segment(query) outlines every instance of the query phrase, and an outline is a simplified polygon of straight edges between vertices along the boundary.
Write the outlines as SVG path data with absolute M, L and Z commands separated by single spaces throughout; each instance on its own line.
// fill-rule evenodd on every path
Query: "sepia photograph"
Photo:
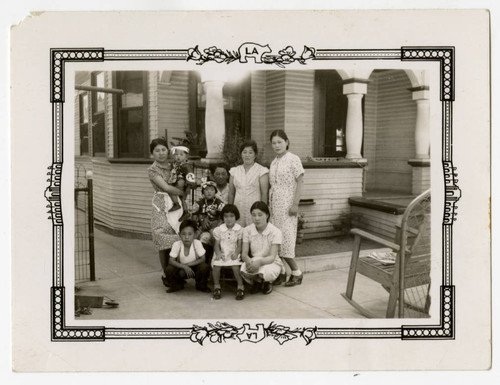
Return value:
M 490 153 L 489 13 L 485 11 L 347 11 L 49 12 L 33 15 L 12 30 L 12 170 L 13 242 L 12 261 L 13 365 L 16 371 L 212 371 L 413 370 L 487 369 L 491 364 Z M 460 33 L 465 24 L 475 28 L 466 36 Z
M 341 69 L 295 70 L 240 70 L 236 75 L 222 69 L 214 73 L 186 70 L 146 71 L 76 71 L 75 76 L 75 315 L 79 320 L 96 319 L 201 318 L 277 318 L 429 318 L 431 250 L 430 245 L 430 87 L 426 70 L 369 68 L 357 72 Z M 238 51 L 253 55 L 262 46 L 247 44 Z M 279 59 L 293 61 L 296 53 L 288 46 Z M 205 53 L 223 61 L 225 53 L 212 47 Z M 249 274 L 254 254 L 265 261 Z M 303 55 L 314 56 L 314 48 L 305 47 Z M 182 237 L 187 223 L 189 236 Z

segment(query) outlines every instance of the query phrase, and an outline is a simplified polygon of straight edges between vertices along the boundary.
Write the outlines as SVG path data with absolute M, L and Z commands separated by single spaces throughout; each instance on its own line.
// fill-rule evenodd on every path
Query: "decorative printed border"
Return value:
M 198 45 L 192 48 L 169 50 L 106 50 L 102 48 L 53 48 L 50 52 L 51 67 L 50 80 L 50 101 L 52 105 L 53 137 L 53 164 L 48 168 L 49 184 L 45 192 L 53 228 L 53 275 L 51 293 L 51 341 L 103 341 L 107 339 L 185 339 L 201 344 L 207 341 L 219 343 L 231 340 L 256 343 L 266 338 L 273 338 L 280 344 L 296 339 L 302 339 L 307 345 L 316 339 L 352 339 L 356 338 L 371 339 L 455 339 L 455 289 L 452 283 L 452 224 L 456 220 L 457 202 L 461 196 L 456 170 L 452 163 L 452 104 L 454 100 L 454 47 L 403 47 L 399 49 L 360 49 L 352 50 L 318 49 L 305 45 L 300 56 L 292 46 L 283 47 L 274 55 L 269 45 L 245 42 L 236 50 L 221 49 L 214 46 L 200 50 Z M 60 192 L 63 158 L 64 67 L 66 62 L 175 60 L 192 61 L 199 65 L 211 62 L 220 64 L 247 63 L 250 59 L 257 64 L 278 66 L 282 68 L 295 62 L 306 65 L 309 60 L 388 60 L 411 61 L 437 61 L 440 66 L 440 99 L 442 103 L 442 160 L 445 185 L 442 249 L 442 283 L 440 297 L 440 321 L 439 325 L 419 326 L 406 325 L 390 328 L 330 328 L 312 327 L 292 328 L 272 322 L 268 325 L 245 323 L 238 327 L 222 322 L 210 323 L 206 326 L 199 326 L 172 328 L 119 328 L 66 326 L 64 314 L 65 302 L 65 292 L 63 274 L 63 221 Z

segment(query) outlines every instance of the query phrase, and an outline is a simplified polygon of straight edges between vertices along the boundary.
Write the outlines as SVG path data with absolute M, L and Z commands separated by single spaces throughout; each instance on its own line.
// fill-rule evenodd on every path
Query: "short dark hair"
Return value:
M 258 154 L 258 150 L 257 143 L 253 140 L 249 139 L 251 140 L 246 140 L 240 145 L 239 150 L 240 155 L 246 147 L 251 147 L 255 153 L 256 157 Z
M 268 206 L 265 202 L 261 201 L 257 201 L 253 203 L 250 209 L 250 213 L 255 209 L 262 211 L 267 214 L 267 222 L 269 221 L 270 213 L 269 207 Z
M 180 223 L 179 234 L 184 228 L 188 227 L 192 227 L 195 232 L 196 232 L 198 228 L 196 222 L 190 219 L 187 219 Z
M 225 169 L 228 173 L 229 175 L 229 166 L 225 163 L 217 163 L 210 165 L 210 169 L 212 177 L 214 175 L 217 168 L 221 168 Z
M 286 149 L 288 150 L 290 141 L 289 140 L 287 135 L 284 130 L 280 129 L 277 129 L 272 132 L 270 136 L 270 142 L 272 142 L 273 137 L 275 137 L 277 136 L 288 142 Z
M 220 214 L 222 219 L 223 219 L 225 214 L 227 213 L 231 213 L 235 215 L 236 220 L 239 220 L 240 218 L 240 214 L 238 209 L 235 205 L 231 204 L 226 204 L 222 209 Z
M 161 145 L 165 146 L 167 149 L 167 150 L 169 149 L 168 144 L 166 140 L 162 138 L 157 138 L 152 140 L 149 147 L 150 147 L 150 153 L 154 153 L 153 152 L 156 147 L 156 146 Z

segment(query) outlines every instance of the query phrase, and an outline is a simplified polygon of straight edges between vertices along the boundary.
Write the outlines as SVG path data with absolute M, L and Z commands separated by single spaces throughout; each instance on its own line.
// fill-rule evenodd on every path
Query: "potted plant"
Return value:
M 333 230 L 334 236 L 340 236 L 349 234 L 350 230 L 362 221 L 363 217 L 361 213 L 354 213 L 350 211 L 346 211 L 341 213 L 336 221 L 331 221 L 332 227 L 333 225 Z
M 299 244 L 301 244 L 303 240 L 304 234 L 304 230 L 305 224 L 307 221 L 304 216 L 304 214 L 303 212 L 299 212 L 298 214 L 297 233 L 296 243 Z

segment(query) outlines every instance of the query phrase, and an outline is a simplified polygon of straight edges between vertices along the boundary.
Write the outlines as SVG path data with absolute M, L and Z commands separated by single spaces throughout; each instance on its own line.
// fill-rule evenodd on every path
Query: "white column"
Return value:
M 222 158 L 222 148 L 225 131 L 225 122 L 223 100 L 223 88 L 224 82 L 220 81 L 205 81 L 204 84 L 206 96 L 205 129 L 205 135 L 207 146 L 207 159 L 218 159 Z
M 415 159 L 429 159 L 430 139 L 430 105 L 429 101 L 428 90 L 416 90 L 418 91 L 413 91 L 412 98 L 416 101 L 417 107 L 415 134 Z
M 343 85 L 343 93 L 347 96 L 348 100 L 346 123 L 346 144 L 347 150 L 346 159 L 362 159 L 361 150 L 363 135 L 362 99 L 367 90 L 367 86 L 366 82 L 353 81 Z

